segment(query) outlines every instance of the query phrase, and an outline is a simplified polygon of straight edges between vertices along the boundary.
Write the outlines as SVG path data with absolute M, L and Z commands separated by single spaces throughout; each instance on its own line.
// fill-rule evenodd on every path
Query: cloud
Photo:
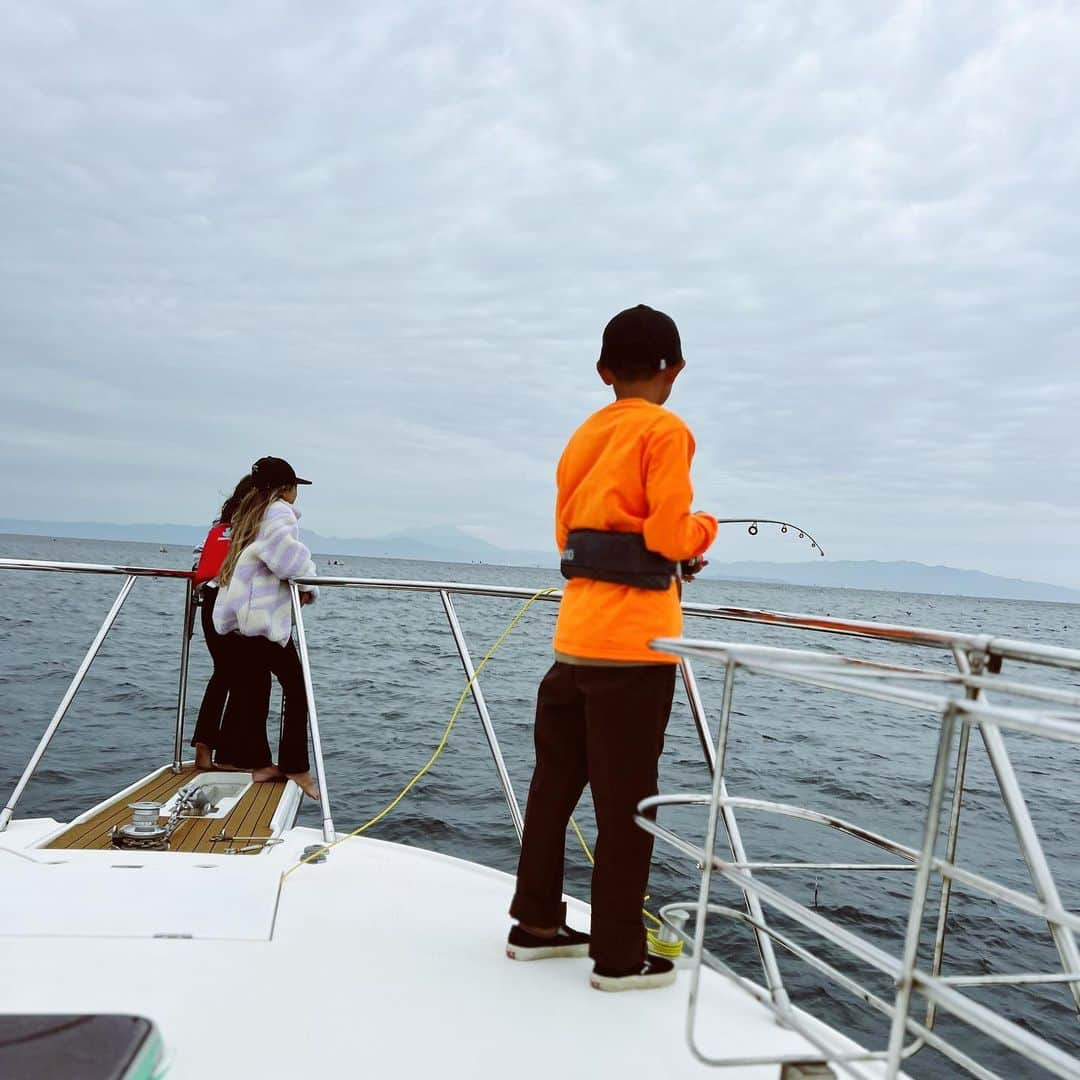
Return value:
M 0 55 L 0 224 L 6 244 L 0 267 L 0 446 L 9 512 L 17 516 L 200 520 L 256 455 L 281 452 L 320 482 L 305 495 L 306 522 L 323 533 L 366 534 L 423 524 L 465 524 L 502 543 L 534 548 L 548 543 L 554 460 L 573 426 L 606 398 L 592 370 L 604 321 L 623 306 L 648 301 L 677 317 L 690 363 L 671 401 L 697 434 L 699 498 L 718 513 L 803 518 L 835 557 L 919 559 L 1080 584 L 1080 556 L 1057 538 L 1080 527 L 1080 463 L 1072 436 L 1080 392 L 1074 361 L 1080 344 L 1080 136 L 1072 115 L 1079 90 L 1080 16 L 1069 4 L 769 3 L 732 8 L 575 3 L 268 4 L 249 10 L 76 1 L 50 5 L 9 3 Z

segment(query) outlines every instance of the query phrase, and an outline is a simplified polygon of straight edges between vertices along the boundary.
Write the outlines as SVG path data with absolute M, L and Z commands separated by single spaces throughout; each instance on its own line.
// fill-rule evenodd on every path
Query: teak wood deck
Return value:
M 171 837 L 168 850 L 223 854 L 231 845 L 241 849 L 255 842 L 251 840 L 238 841 L 235 845 L 221 841 L 212 844 L 211 838 L 219 834 L 242 837 L 271 837 L 270 822 L 285 791 L 286 780 L 254 784 L 246 791 L 231 812 L 223 818 L 185 818 Z M 205 770 L 186 765 L 180 775 L 167 770 L 125 795 L 117 796 L 89 818 L 71 826 L 45 846 L 52 849 L 112 849 L 110 832 L 113 826 L 126 824 L 131 818 L 129 804 L 138 801 L 166 802 L 193 776 Z M 257 855 L 257 851 L 236 853 Z

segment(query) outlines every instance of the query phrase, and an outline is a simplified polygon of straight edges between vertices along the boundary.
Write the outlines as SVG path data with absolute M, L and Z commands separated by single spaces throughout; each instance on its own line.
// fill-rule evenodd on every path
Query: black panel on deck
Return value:
M 121 1080 L 130 1075 L 129 1070 L 145 1050 L 154 1029 L 153 1023 L 145 1018 L 127 1015 L 0 1015 L 0 1076 L 7 1080 Z

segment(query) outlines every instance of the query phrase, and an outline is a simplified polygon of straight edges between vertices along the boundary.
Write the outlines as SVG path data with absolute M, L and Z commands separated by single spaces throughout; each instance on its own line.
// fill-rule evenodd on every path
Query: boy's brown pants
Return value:
M 544 677 L 538 692 L 534 738 L 536 763 L 529 793 L 515 895 L 510 910 L 511 916 L 531 926 L 550 927 L 564 923 L 563 866 L 567 824 L 587 781 L 591 787 L 598 828 L 592 884 L 591 956 L 604 971 L 627 971 L 640 965 L 647 953 L 642 914 L 654 838 L 633 823 L 639 800 L 657 793 L 657 771 L 673 697 L 676 664 L 662 664 L 609 667 L 580 666 L 556 662 Z

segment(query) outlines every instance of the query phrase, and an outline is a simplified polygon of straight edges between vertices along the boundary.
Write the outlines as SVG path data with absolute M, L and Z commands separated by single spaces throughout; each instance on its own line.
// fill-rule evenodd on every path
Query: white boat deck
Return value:
M 296 862 L 303 847 L 320 839 L 312 829 L 293 829 L 282 844 L 252 858 L 166 853 L 27 850 L 56 823 L 22 820 L 0 836 L 2 894 L 0 1012 L 119 1012 L 146 1015 L 157 1022 L 171 1057 L 170 1078 L 371 1076 L 559 1078 L 625 1076 L 668 1078 L 722 1076 L 731 1080 L 776 1080 L 778 1066 L 714 1070 L 695 1061 L 685 1043 L 688 974 L 665 990 L 604 994 L 589 988 L 590 960 L 510 961 L 503 955 L 513 878 L 501 872 L 422 850 L 363 838 L 340 844 L 324 864 L 304 866 L 281 883 L 280 871 Z M 704 1049 L 733 1056 L 803 1051 L 818 1057 L 801 1038 L 777 1026 L 768 1010 L 729 983 L 706 971 L 702 1008 Z M 33 909 L 60 884 L 71 920 L 64 925 L 60 910 L 41 910 L 35 931 Z M 572 900 L 570 921 L 584 928 L 589 909 Z M 22 855 L 56 864 L 37 866 Z

